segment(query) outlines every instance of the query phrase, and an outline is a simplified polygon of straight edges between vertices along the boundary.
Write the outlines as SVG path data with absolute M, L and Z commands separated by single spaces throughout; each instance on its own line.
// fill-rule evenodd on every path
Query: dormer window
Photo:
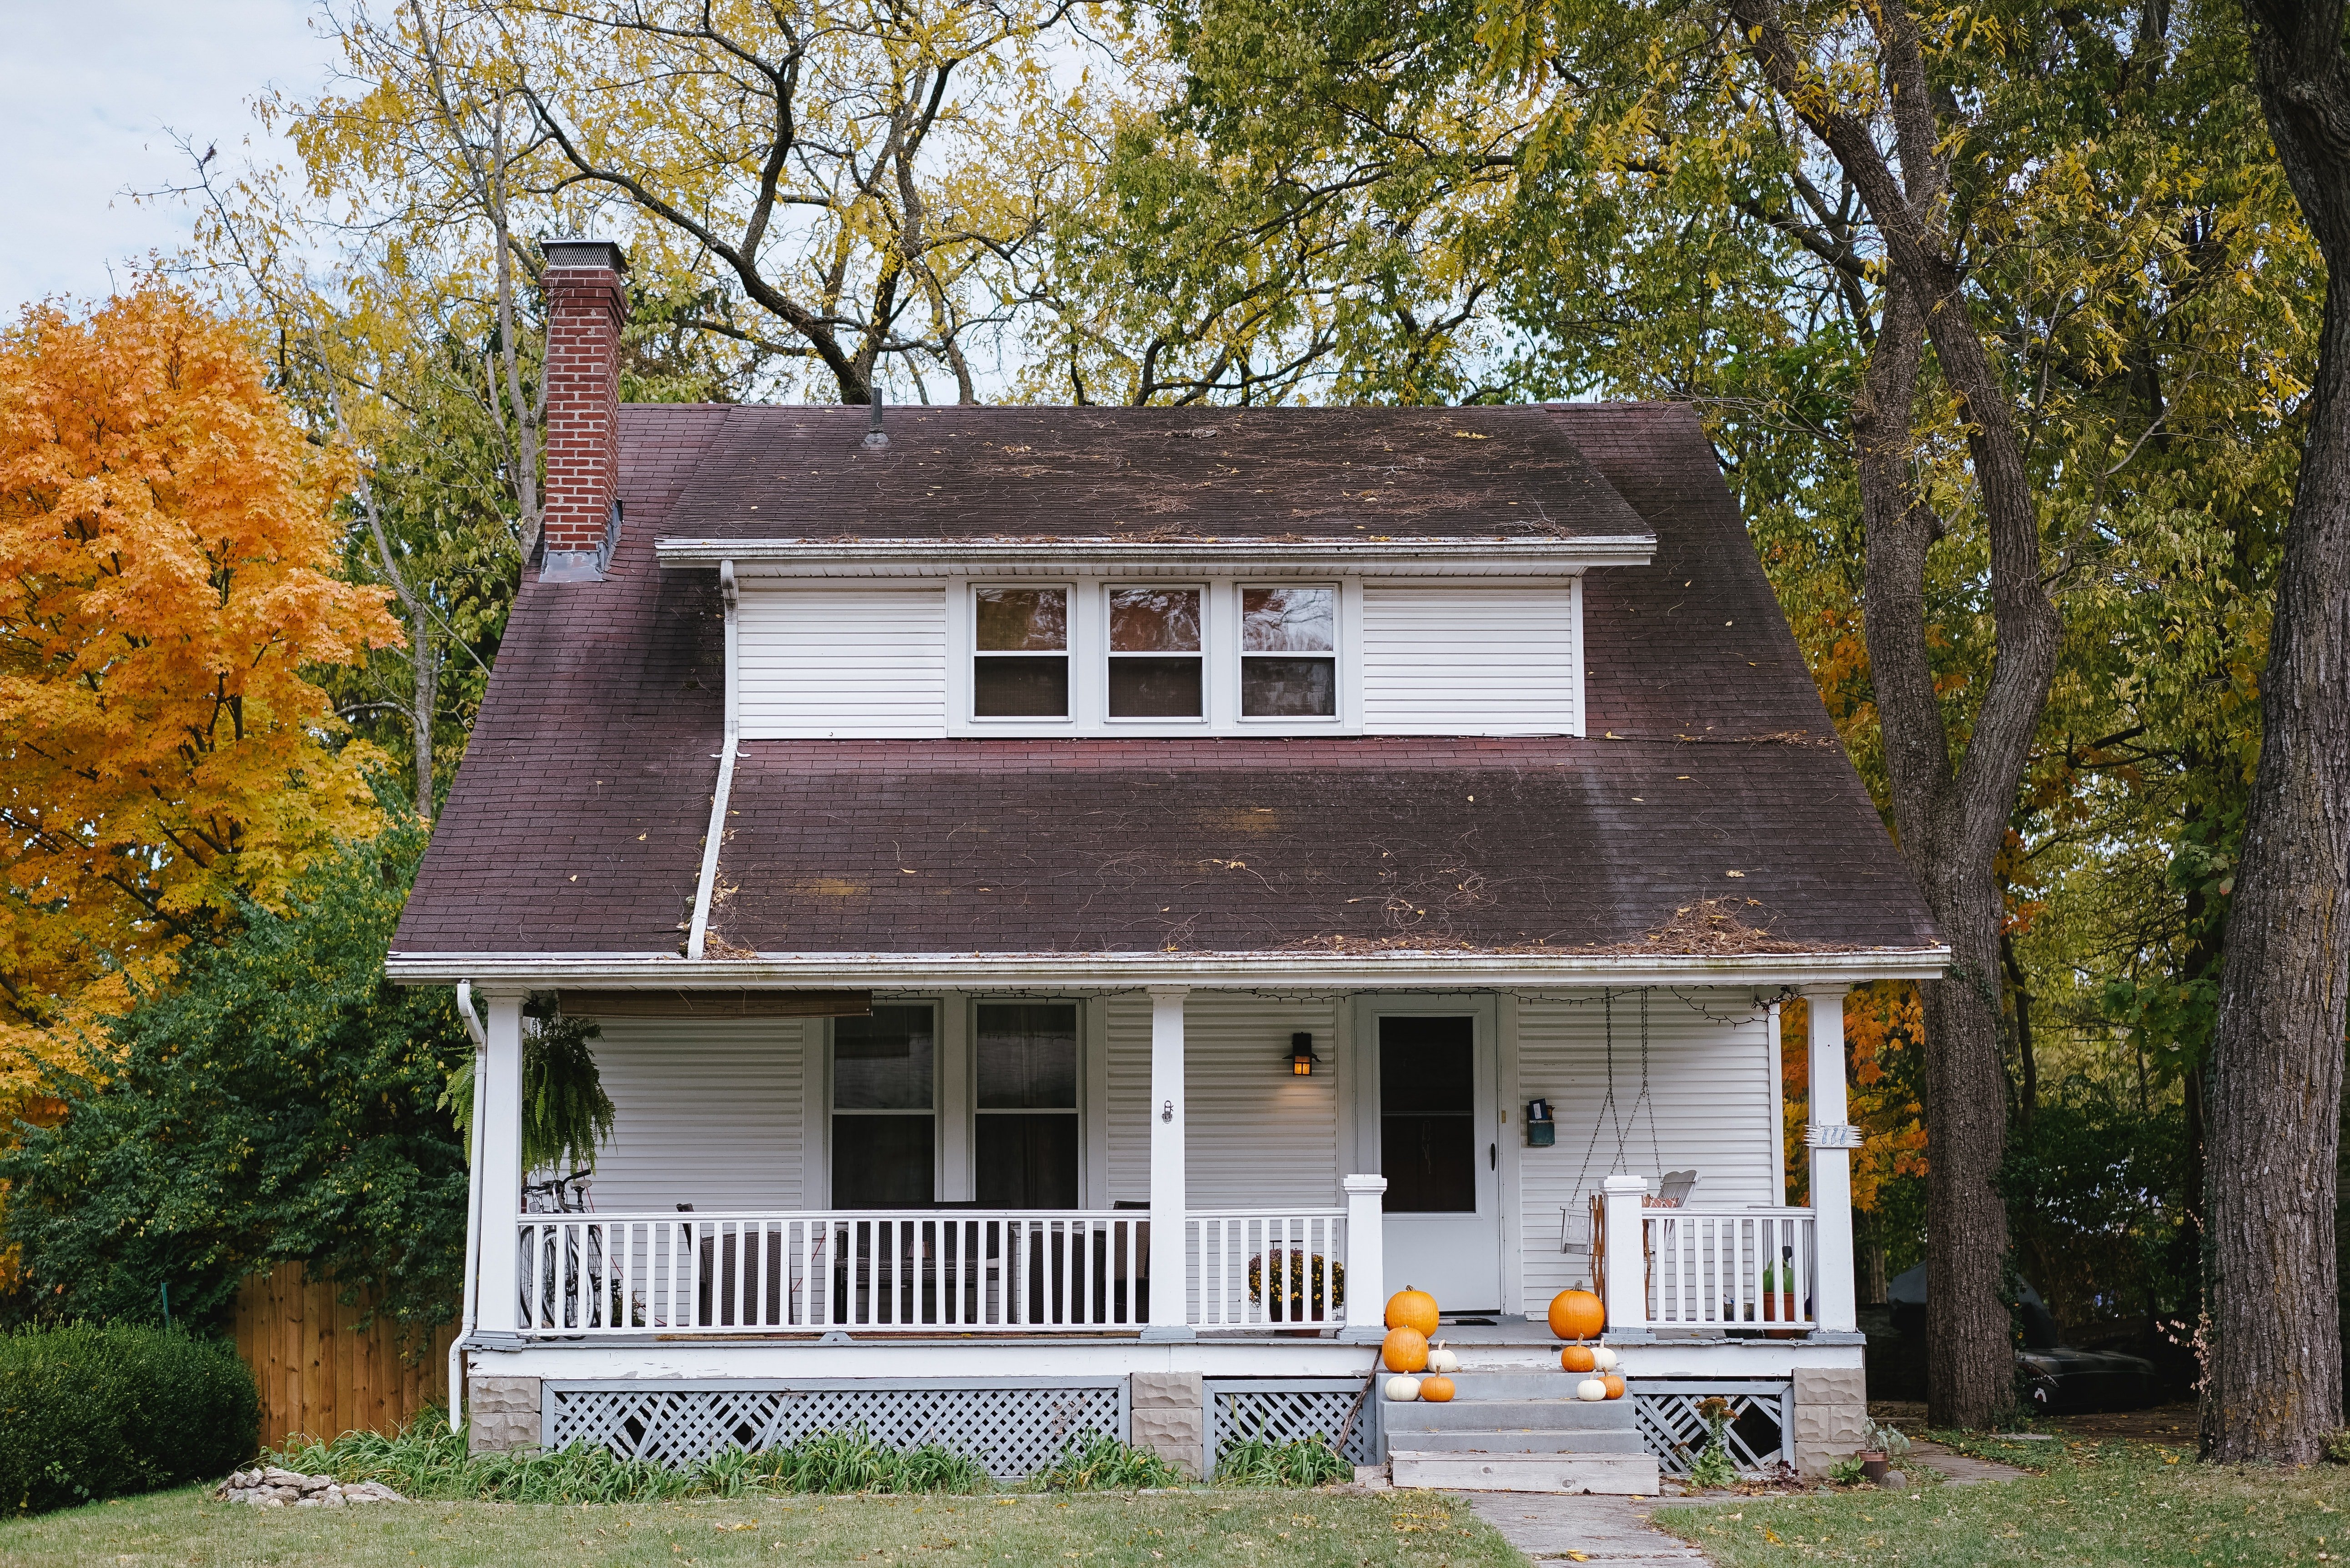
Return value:
M 981 587 L 974 589 L 973 714 L 982 718 L 1066 718 L 1069 715 L 1068 590 L 1064 587 Z
M 1336 653 L 1336 593 L 1332 587 L 1241 587 L 1241 711 L 1243 718 L 1325 718 L 1336 715 L 1337 696 Z
M 1107 712 L 1110 719 L 1198 719 L 1203 716 L 1202 628 L 1202 590 L 1198 587 L 1112 587 L 1108 597 Z

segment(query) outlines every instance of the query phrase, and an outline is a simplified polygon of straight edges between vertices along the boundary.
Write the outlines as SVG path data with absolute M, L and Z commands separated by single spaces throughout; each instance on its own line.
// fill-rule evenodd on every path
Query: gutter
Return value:
M 452 1432 L 459 1429 L 463 1399 L 463 1356 L 478 1324 L 478 1270 L 481 1239 L 482 1199 L 483 1120 L 478 1114 L 469 1115 L 469 1195 L 461 1330 L 450 1349 L 448 1419 Z M 456 1004 L 474 1050 L 473 1093 L 478 1097 L 486 1059 L 486 1034 L 474 1011 L 470 979 L 456 981 Z
M 1646 566 L 1657 548 L 1653 534 L 1629 534 L 1564 538 L 1499 534 L 1485 539 L 1327 539 L 1295 542 L 1244 538 L 1193 538 L 1148 543 L 1116 537 L 953 541 L 915 538 L 845 541 L 780 537 L 660 539 L 655 549 L 660 568 L 707 568 L 730 563 L 749 576 L 984 576 L 1016 568 L 1069 570 L 1110 576 L 1153 576 L 1190 567 L 1209 571 L 1252 567 L 1372 576 L 1466 576 L 1512 578 L 1576 575 L 1587 567 Z
M 1714 985 L 1856 984 L 1878 979 L 1941 979 L 1952 957 L 1947 945 L 1932 947 L 1723 955 L 1411 950 L 1239 952 L 1166 951 L 1070 953 L 775 953 L 746 959 L 702 960 L 609 953 L 390 954 L 388 978 L 405 984 L 442 984 L 465 976 L 515 986 L 640 990 L 1027 988 L 1113 991 L 1176 984 L 1206 990 L 1254 988 L 1467 990 Z
M 704 846 L 689 937 L 683 952 L 690 961 L 702 960 L 740 735 L 738 593 L 733 560 L 722 559 L 718 564 L 720 586 L 724 606 L 724 740 Z

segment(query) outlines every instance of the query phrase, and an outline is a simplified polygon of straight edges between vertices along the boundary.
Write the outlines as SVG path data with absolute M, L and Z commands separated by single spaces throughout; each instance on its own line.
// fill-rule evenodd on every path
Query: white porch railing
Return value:
M 1186 1262 L 1191 1283 L 1186 1320 L 1199 1328 L 1263 1327 L 1315 1331 L 1344 1324 L 1347 1216 L 1343 1210 L 1297 1210 L 1189 1215 L 1186 1220 Z
M 858 1211 L 760 1215 L 628 1214 L 524 1216 L 519 1224 L 520 1328 L 526 1333 L 596 1335 L 639 1332 L 732 1334 L 841 1329 L 864 1334 L 1095 1332 L 1135 1329 L 1149 1320 L 1149 1217 L 1132 1211 Z
M 1780 1208 L 1734 1209 L 1640 1209 L 1646 1242 L 1649 1323 L 1659 1326 L 1735 1328 L 1793 1334 L 1815 1327 L 1812 1303 L 1815 1298 L 1814 1219 L 1812 1210 Z

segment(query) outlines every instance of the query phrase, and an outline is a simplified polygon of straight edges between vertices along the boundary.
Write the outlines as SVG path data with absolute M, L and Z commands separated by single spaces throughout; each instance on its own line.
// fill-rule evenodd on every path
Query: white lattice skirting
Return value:
M 1792 1425 L 1792 1382 L 1765 1380 L 1712 1381 L 1643 1379 L 1634 1396 L 1636 1416 L 1645 1446 L 1655 1455 L 1666 1474 L 1686 1477 L 1709 1441 L 1707 1424 L 1697 1407 L 1708 1397 L 1728 1399 L 1733 1411 L 1725 1436 L 1734 1468 L 1742 1471 L 1764 1470 L 1786 1457 L 1785 1436 Z
M 1379 1404 L 1367 1396 L 1364 1379 L 1254 1379 L 1209 1380 L 1205 1386 L 1210 1412 L 1209 1446 L 1219 1463 L 1231 1447 L 1257 1437 L 1276 1444 L 1317 1437 L 1337 1449 L 1341 1433 L 1347 1433 L 1341 1457 L 1357 1465 L 1378 1462 Z
M 806 1381 L 789 1385 L 743 1382 L 698 1384 L 546 1383 L 542 1397 L 542 1443 L 553 1449 L 581 1442 L 607 1448 L 616 1455 L 682 1469 L 730 1446 L 751 1450 L 785 1446 L 827 1431 L 861 1428 L 879 1444 L 906 1450 L 933 1442 L 975 1461 L 999 1480 L 1019 1479 L 1049 1466 L 1069 1442 L 1090 1431 L 1126 1439 L 1129 1435 L 1125 1382 L 1090 1384 L 1040 1380 L 998 1380 L 983 1386 L 924 1380 L 884 1386 L 862 1381 Z

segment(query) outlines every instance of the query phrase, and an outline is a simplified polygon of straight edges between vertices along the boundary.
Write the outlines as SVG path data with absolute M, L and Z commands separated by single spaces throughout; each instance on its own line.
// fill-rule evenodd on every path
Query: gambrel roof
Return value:
M 1537 410 L 892 410 L 888 468 L 853 458 L 862 410 L 630 405 L 620 412 L 623 531 L 604 582 L 524 585 L 483 711 L 395 940 L 395 954 L 678 953 L 689 923 L 723 732 L 723 610 L 713 572 L 658 569 L 654 541 L 680 537 L 1400 538 L 1522 540 L 1654 535 L 1649 565 L 1593 569 L 1584 586 L 1587 738 L 941 739 L 743 742 L 711 928 L 726 950 L 765 954 L 1632 949 L 1688 941 L 1693 906 L 1764 930 L 1773 950 L 1921 950 L 1939 940 L 1923 903 L 1835 737 L 1693 412 L 1677 404 L 1569 404 Z

